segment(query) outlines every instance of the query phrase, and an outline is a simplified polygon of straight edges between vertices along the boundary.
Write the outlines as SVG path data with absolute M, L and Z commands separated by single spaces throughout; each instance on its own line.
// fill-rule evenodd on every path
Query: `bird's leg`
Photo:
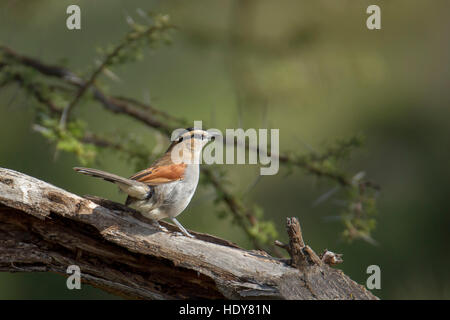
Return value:
M 188 232 L 175 218 L 171 218 L 171 219 L 177 226 L 184 235 L 191 238 L 196 238 Z

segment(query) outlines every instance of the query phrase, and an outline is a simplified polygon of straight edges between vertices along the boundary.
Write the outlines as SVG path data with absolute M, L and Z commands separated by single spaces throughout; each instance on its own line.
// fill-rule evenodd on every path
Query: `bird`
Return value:
M 138 172 L 129 178 L 125 178 L 111 173 L 91 168 L 73 167 L 76 172 L 108 181 L 117 185 L 119 189 L 128 195 L 125 205 L 135 209 L 144 216 L 151 219 L 156 226 L 165 231 L 167 230 L 160 226 L 158 221 L 165 218 L 171 219 L 183 234 L 188 237 L 195 238 L 175 218 L 184 211 L 190 202 L 196 190 L 198 184 L 200 171 L 199 161 L 203 147 L 210 141 L 214 140 L 219 134 L 195 128 L 187 128 L 177 135 L 170 145 L 165 153 L 148 168 Z

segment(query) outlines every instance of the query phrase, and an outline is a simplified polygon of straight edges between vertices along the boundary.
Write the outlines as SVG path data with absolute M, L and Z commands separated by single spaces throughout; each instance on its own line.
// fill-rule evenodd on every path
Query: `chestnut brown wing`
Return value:
M 171 182 L 177 181 L 183 179 L 186 167 L 186 164 L 182 163 L 183 164 L 173 164 L 154 167 L 149 168 L 141 171 L 129 178 L 149 185 L 158 185 Z

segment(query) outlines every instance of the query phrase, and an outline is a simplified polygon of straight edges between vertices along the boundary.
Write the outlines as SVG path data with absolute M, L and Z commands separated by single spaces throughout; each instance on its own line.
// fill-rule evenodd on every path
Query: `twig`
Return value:
M 154 26 L 150 27 L 144 32 L 137 33 L 137 36 L 132 36 L 129 34 L 122 43 L 121 43 L 110 53 L 106 57 L 100 65 L 92 74 L 88 80 L 82 85 L 75 97 L 72 101 L 63 111 L 60 121 L 60 127 L 65 129 L 66 122 L 70 112 L 80 100 L 87 90 L 92 86 L 99 75 L 103 72 L 105 68 L 111 64 L 113 59 L 119 55 L 124 49 L 128 47 L 131 42 L 135 42 L 142 38 L 150 35 L 156 31 L 161 31 L 172 26 L 163 26 L 159 27 Z

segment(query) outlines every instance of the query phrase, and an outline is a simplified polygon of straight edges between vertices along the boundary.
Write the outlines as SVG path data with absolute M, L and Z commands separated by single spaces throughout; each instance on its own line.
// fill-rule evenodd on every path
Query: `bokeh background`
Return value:
M 152 1 L 99 0 L 93 1 L 40 0 L 30 1 L 0 1 L 0 42 L 21 53 L 36 57 L 51 64 L 66 61 L 71 69 L 84 72 L 95 63 L 97 47 L 117 43 L 129 29 L 124 17 L 136 15 L 136 8 L 167 13 L 179 28 L 173 35 L 173 43 L 148 52 L 144 60 L 114 70 L 121 81 L 103 80 L 113 93 L 151 102 L 168 113 L 194 120 L 203 119 L 216 128 L 259 127 L 280 128 L 280 150 L 302 152 L 320 148 L 325 142 L 363 132 L 367 144 L 344 165 L 350 173 L 364 172 L 383 188 L 378 200 L 377 228 L 373 234 L 378 246 L 360 240 L 349 244 L 341 240 L 342 224 L 336 217 L 342 211 L 338 195 L 319 205 L 313 205 L 316 199 L 333 187 L 330 183 L 305 175 L 300 169 L 287 176 L 283 167 L 278 175 L 264 177 L 245 196 L 245 201 L 258 203 L 264 208 L 265 216 L 275 222 L 281 239 L 285 241 L 284 224 L 286 216 L 299 216 L 306 242 L 319 253 L 325 248 L 344 254 L 344 264 L 338 266 L 355 281 L 365 285 L 367 266 L 375 264 L 381 267 L 381 289 L 372 292 L 383 299 L 450 299 L 450 262 L 449 161 L 450 43 L 448 39 L 450 2 L 446 1 L 349 1 L 190 0 Z M 34 114 L 30 101 L 14 86 L 0 89 L 0 166 L 20 171 L 81 195 L 93 194 L 120 201 L 124 198 L 111 184 L 75 174 L 71 168 L 79 164 L 73 155 L 62 153 L 54 159 L 54 147 L 32 129 Z M 0 299 L 65 299 L 116 298 L 86 284 L 78 291 L 67 291 L 64 277 L 54 274 L 0 273 Z M 250 249 L 246 236 L 228 220 L 218 219 L 210 191 L 200 188 L 190 206 L 179 218 L 187 228 L 224 237 Z M 97 131 L 110 134 L 133 131 L 152 146 L 156 133 L 125 117 L 111 115 L 97 105 L 82 104 L 75 111 Z M 237 190 L 246 190 L 258 175 L 258 166 L 229 166 L 230 179 Z M 114 153 L 105 153 L 101 162 L 102 168 L 126 176 L 131 175 L 135 169 Z M 82 31 L 68 31 L 65 25 L 67 5 L 78 3 L 82 12 Z M 366 7 L 371 4 L 379 4 L 382 11 L 382 30 L 370 31 L 366 28 Z

